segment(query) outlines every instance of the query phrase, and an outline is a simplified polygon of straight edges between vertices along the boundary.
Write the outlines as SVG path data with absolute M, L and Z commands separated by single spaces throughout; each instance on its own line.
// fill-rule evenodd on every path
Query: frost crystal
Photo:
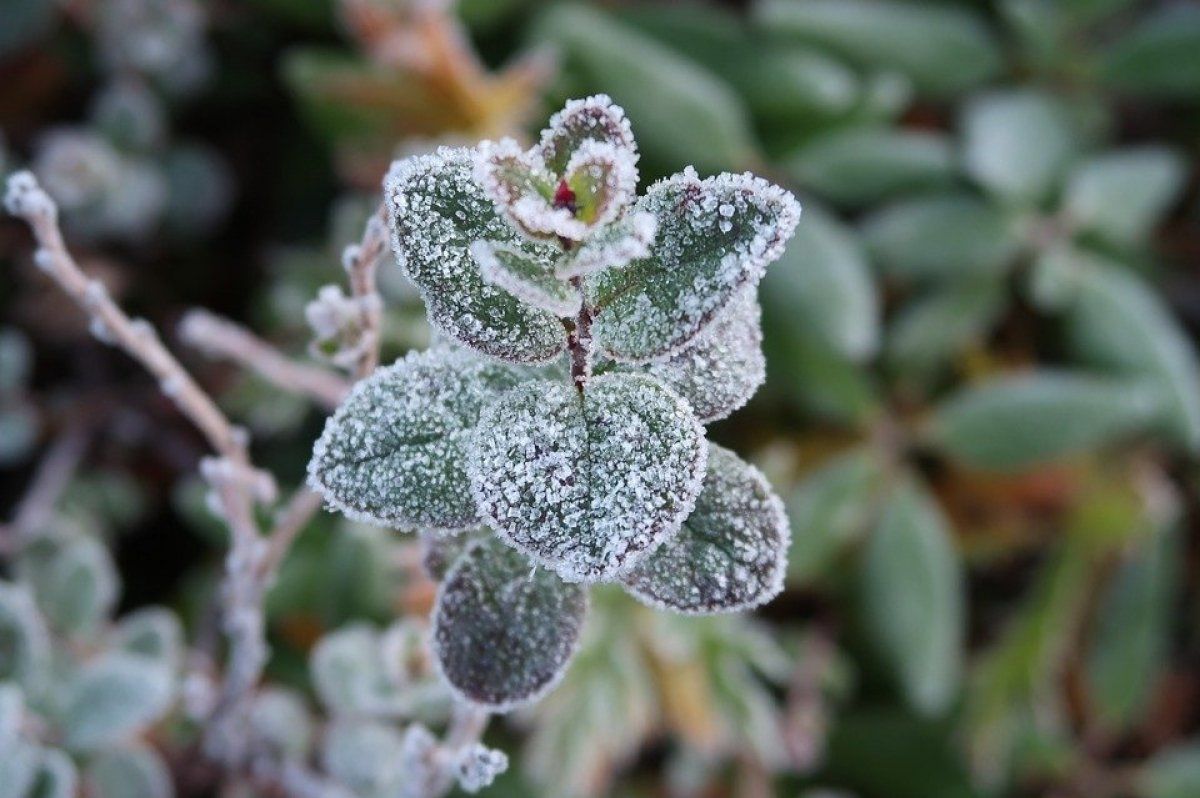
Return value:
M 562 325 L 553 314 L 524 304 L 507 292 L 485 283 L 468 249 L 473 241 L 482 240 L 511 244 L 542 259 L 553 260 L 554 250 L 521 239 L 518 233 L 496 213 L 494 205 L 472 178 L 473 150 L 441 147 L 435 154 L 414 157 L 394 164 L 385 182 L 385 197 L 388 205 L 395 253 L 400 264 L 420 289 L 432 322 L 448 335 L 466 345 L 492 356 L 519 362 L 546 362 L 564 348 L 566 340 Z
M 475 793 L 491 785 L 497 776 L 505 772 L 508 767 L 508 758 L 504 752 L 477 743 L 460 750 L 456 767 L 456 778 L 463 790 L 469 793 Z
M 469 469 L 480 512 L 500 537 L 565 578 L 582 581 L 612 580 L 677 532 L 694 503 L 704 472 L 705 451 L 702 427 L 683 400 L 646 375 L 605 375 L 592 380 L 582 394 L 569 385 L 546 382 L 526 383 L 503 396 L 484 411 L 473 440 Z
M 329 505 L 355 519 L 387 526 L 459 530 L 478 523 L 465 470 L 465 446 L 485 401 L 518 382 L 517 372 L 509 367 L 480 360 L 463 351 L 441 348 L 408 356 L 357 384 L 347 399 L 326 424 L 309 465 L 309 485 L 323 493 Z
M 470 252 L 478 264 L 484 280 L 505 290 L 525 303 L 541 308 L 563 317 L 573 317 L 580 309 L 581 297 L 578 291 L 548 271 L 546 264 L 530 257 L 513 246 L 484 241 L 476 241 L 471 246 Z
M 772 491 L 763 474 L 729 451 L 710 443 L 707 474 L 695 508 L 679 534 L 638 565 L 622 579 L 626 587 L 634 596 L 654 607 L 692 614 L 738 611 L 754 607 L 772 599 L 782 588 L 790 532 L 782 502 Z
M 461 698 L 500 712 L 537 699 L 560 679 L 577 646 L 587 607 L 587 592 L 582 586 L 565 582 L 550 571 L 532 569 L 521 555 L 491 539 L 474 544 L 460 559 L 441 586 L 433 620 L 433 647 L 435 659 L 444 677 Z
M 682 174 L 653 184 L 634 209 L 651 213 L 658 219 L 658 231 L 648 257 L 634 261 L 627 268 L 607 271 L 588 279 L 588 299 L 596 309 L 596 337 L 602 349 L 617 360 L 644 362 L 677 352 L 715 319 L 743 287 L 757 285 L 769 263 L 778 258 L 799 220 L 800 208 L 790 193 L 749 174 L 725 174 L 703 180 L 690 168 Z M 727 205 L 734 210 L 728 217 L 720 210 Z
M 607 269 L 621 267 L 636 259 L 647 257 L 657 229 L 657 219 L 650 213 L 634 213 L 599 231 L 563 258 L 555 268 L 555 275 L 561 279 L 584 276 Z
M 749 289 L 735 300 L 726 312 L 684 349 L 663 362 L 650 364 L 644 367 L 647 373 L 653 375 L 688 401 L 700 421 L 706 423 L 724 418 L 744 405 L 754 394 L 765 378 L 765 360 L 762 350 L 761 312 L 753 289 Z
M 563 109 L 551 117 L 536 149 L 544 163 L 552 170 L 559 173 L 565 172 L 572 154 L 587 140 L 607 142 L 627 153 L 636 161 L 637 151 L 631 128 L 623 109 L 613 103 L 607 95 L 600 94 L 585 99 L 569 101 Z

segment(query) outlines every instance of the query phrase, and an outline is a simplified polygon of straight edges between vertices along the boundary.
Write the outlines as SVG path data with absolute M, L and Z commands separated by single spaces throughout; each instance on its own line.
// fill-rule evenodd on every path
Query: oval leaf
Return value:
M 528 383 L 509 392 L 486 409 L 475 434 L 469 469 L 480 511 L 499 536 L 532 558 L 571 580 L 594 581 L 613 579 L 676 532 L 694 505 L 704 471 L 705 453 L 703 430 L 683 399 L 646 375 L 612 374 L 591 379 L 582 395 L 571 385 L 543 382 Z
M 544 362 L 564 349 L 566 338 L 561 322 L 551 313 L 525 305 L 505 291 L 485 283 L 468 249 L 473 241 L 486 240 L 514 245 L 551 264 L 555 253 L 550 247 L 521 240 L 515 230 L 499 214 L 473 177 L 473 150 L 461 148 L 440 148 L 436 154 L 413 157 L 393 164 L 384 185 L 396 256 L 404 271 L 421 290 L 431 322 L 455 340 L 492 356 L 518 362 Z
M 564 582 L 552 572 L 534 568 L 518 553 L 491 539 L 474 544 L 453 568 L 441 586 L 433 618 L 433 651 L 438 666 L 451 687 L 461 698 L 495 711 L 504 711 L 535 700 L 552 688 L 563 675 L 577 644 L 587 608 L 587 590 L 580 585 Z
M 629 593 L 650 606 L 691 615 L 738 611 L 754 608 L 774 598 L 782 590 L 790 532 L 782 504 L 761 472 L 724 448 L 709 444 L 708 469 L 695 508 L 678 533 L 621 579 Z
M 175 794 L 169 769 L 157 752 L 147 747 L 130 746 L 106 750 L 95 757 L 88 766 L 86 773 L 86 781 L 90 789 L 89 794 L 99 798 L 170 798 Z
M 475 525 L 478 519 L 464 464 L 466 443 L 485 403 L 517 382 L 516 372 L 503 365 L 481 360 L 464 351 L 441 347 L 421 353 L 413 353 L 359 383 L 327 423 L 309 464 L 309 485 L 324 494 L 327 504 L 354 519 L 386 526 L 456 530 Z
M 529 256 L 512 246 L 485 241 L 475 241 L 470 248 L 472 256 L 478 264 L 485 282 L 500 287 L 525 303 L 548 311 L 560 317 L 573 317 L 579 310 L 582 298 L 578 290 L 552 273 L 546 264 Z
M 895 489 L 884 505 L 882 518 L 871 536 L 865 554 L 861 584 L 865 630 L 909 705 L 924 714 L 937 715 L 945 711 L 959 689 L 963 661 L 965 626 L 965 600 L 962 567 L 941 514 L 928 495 L 909 483 Z
M 1171 150 L 1155 147 L 1143 147 L 1104 154 L 1082 164 L 1071 176 L 1064 199 L 1064 211 L 1073 224 L 1105 241 L 1122 247 L 1144 240 L 1178 196 L 1186 176 L 1186 166 L 1183 160 Z
M 765 360 L 762 349 L 761 311 L 753 290 L 748 290 L 726 313 L 686 348 L 666 361 L 645 366 L 645 370 L 673 390 L 689 403 L 697 418 L 703 423 L 723 419 L 747 403 L 765 379 Z
M 67 746 L 75 750 L 91 750 L 128 739 L 163 716 L 170 707 L 174 697 L 175 681 L 170 668 L 147 657 L 129 653 L 109 653 L 87 664 L 66 688 L 63 712 Z
M 644 362 L 672 354 L 682 348 L 718 316 L 743 287 L 757 285 L 769 263 L 780 257 L 799 220 L 800 208 L 790 193 L 754 176 L 726 174 L 703 180 L 692 169 L 653 184 L 635 208 L 655 215 L 659 226 L 649 257 L 637 260 L 622 269 L 608 271 L 588 279 L 589 300 L 596 309 L 594 333 L 601 349 L 619 361 Z
M 997 379 L 967 389 L 938 407 L 933 418 L 933 435 L 946 452 L 972 466 L 988 469 L 1015 470 L 1098 447 L 1147 424 L 1159 407 L 1154 393 L 1141 387 L 1075 374 L 1045 372 Z

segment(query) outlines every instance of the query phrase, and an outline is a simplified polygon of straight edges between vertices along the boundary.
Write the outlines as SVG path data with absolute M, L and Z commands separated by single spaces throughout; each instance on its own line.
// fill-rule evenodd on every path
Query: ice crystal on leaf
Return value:
M 743 406 L 754 394 L 765 378 L 765 359 L 762 352 L 761 311 L 753 290 L 747 290 L 735 300 L 725 313 L 685 348 L 665 361 L 649 364 L 643 368 L 687 400 L 701 422 L 706 423 L 724 418 Z
M 513 368 L 481 360 L 464 351 L 441 347 L 418 354 L 412 354 L 359 383 L 327 423 L 308 467 L 311 487 L 323 493 L 329 505 L 355 519 L 393 527 L 456 530 L 477 524 L 478 518 L 465 471 L 466 444 L 484 404 L 498 392 L 513 386 L 519 378 Z
M 412 158 L 394 164 L 384 185 L 397 261 L 420 289 L 437 332 L 451 341 L 403 359 L 360 383 L 328 422 L 309 465 L 310 482 L 333 507 L 357 519 L 421 531 L 426 543 L 425 566 L 441 586 L 433 620 L 433 658 L 458 698 L 498 712 L 535 699 L 557 683 L 574 651 L 586 612 L 587 582 L 614 581 L 651 606 L 691 614 L 739 611 L 764 603 L 780 590 L 789 534 L 781 503 L 760 473 L 731 452 L 706 443 L 702 424 L 725 417 L 749 400 L 765 375 L 756 285 L 798 224 L 800 208 L 790 193 L 748 174 L 700 178 L 693 169 L 656 183 L 637 199 L 637 148 L 624 112 L 603 95 L 568 103 L 528 151 L 509 139 Z M 503 764 L 481 748 L 460 762 L 463 788 L 483 787 Z
M 485 283 L 469 250 L 473 241 L 483 240 L 508 244 L 542 259 L 553 259 L 556 253 L 545 246 L 524 240 L 499 214 L 473 178 L 473 150 L 442 148 L 435 154 L 415 157 L 395 163 L 384 183 L 396 255 L 405 272 L 420 289 L 432 323 L 459 342 L 497 358 L 520 362 L 543 362 L 563 350 L 566 342 L 561 323 L 552 313 L 525 304 L 507 292 Z
M 533 569 L 520 554 L 492 539 L 473 544 L 455 565 L 442 584 L 435 609 L 432 634 L 435 660 L 444 677 L 461 697 L 500 712 L 537 699 L 559 681 L 576 647 L 587 609 L 587 593 L 583 586 L 565 582 L 550 571 Z
M 527 383 L 507 393 L 484 412 L 474 437 L 469 470 L 481 514 L 498 535 L 534 560 L 575 581 L 612 580 L 676 532 L 692 508 L 704 471 L 704 432 L 684 401 L 657 382 L 642 375 L 605 375 L 592 380 L 582 394 L 569 385 L 544 382 Z
M 678 534 L 624 576 L 623 583 L 634 596 L 656 608 L 695 614 L 736 611 L 755 607 L 773 598 L 781 590 L 790 532 L 782 504 L 760 472 L 726 449 L 710 444 L 707 473 L 695 508 Z
M 635 261 L 624 268 L 604 271 L 588 279 L 588 300 L 596 309 L 595 332 L 600 348 L 615 359 L 640 363 L 675 353 L 695 337 L 724 310 L 742 288 L 756 286 L 769 264 L 780 256 L 799 219 L 799 206 L 789 193 L 750 174 L 725 174 L 702 180 L 690 168 L 683 173 L 655 183 L 634 207 L 636 211 L 652 213 L 659 222 L 649 256 Z

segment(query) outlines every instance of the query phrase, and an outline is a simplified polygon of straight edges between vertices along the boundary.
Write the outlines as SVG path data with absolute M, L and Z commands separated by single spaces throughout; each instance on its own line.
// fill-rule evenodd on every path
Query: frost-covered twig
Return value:
M 355 379 L 363 379 L 374 371 L 379 362 L 382 303 L 378 293 L 376 275 L 378 266 L 388 246 L 388 235 L 385 206 L 381 204 L 377 211 L 368 219 L 362 238 L 358 244 L 348 246 L 343 253 L 343 264 L 346 270 L 352 296 L 360 302 L 361 328 L 365 344 L 354 370 Z
M 212 357 L 222 358 L 239 364 L 285 391 L 310 397 L 326 408 L 336 407 L 348 392 L 348 386 L 344 380 L 327 370 L 294 361 L 240 325 L 203 309 L 193 309 L 185 315 L 179 327 L 181 339 Z

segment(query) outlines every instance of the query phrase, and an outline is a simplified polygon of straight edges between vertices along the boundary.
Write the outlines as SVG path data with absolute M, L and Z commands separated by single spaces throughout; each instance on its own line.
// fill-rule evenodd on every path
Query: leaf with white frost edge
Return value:
M 765 380 L 765 359 L 762 349 L 761 310 L 752 289 L 741 296 L 708 328 L 687 347 L 664 362 L 647 364 L 645 371 L 661 381 L 688 402 L 699 420 L 706 424 L 726 417 L 746 404 Z
M 520 378 L 516 369 L 481 359 L 465 351 L 443 347 L 409 355 L 355 385 L 348 398 L 328 420 L 308 466 L 309 486 L 323 494 L 328 505 L 353 519 L 385 526 L 458 531 L 479 522 L 465 467 L 466 443 L 484 405 L 496 394 L 513 386 Z
M 553 240 L 557 237 L 579 239 L 586 231 L 586 225 L 576 218 L 572 210 L 566 207 L 556 207 L 554 199 L 559 177 L 547 171 L 536 152 L 524 152 L 511 137 L 496 142 L 483 140 L 475 150 L 473 158 L 473 178 L 483 192 L 494 204 L 495 210 L 517 229 L 536 240 Z
M 525 305 L 505 291 L 485 284 L 468 249 L 473 240 L 490 240 L 516 245 L 552 263 L 556 250 L 524 239 L 503 219 L 473 177 L 473 150 L 462 148 L 441 148 L 434 154 L 419 156 L 394 163 L 385 181 L 385 195 L 392 232 L 393 249 L 404 272 L 419 287 L 433 325 L 469 347 L 501 359 L 520 362 L 546 362 L 564 349 L 566 337 L 561 323 L 553 314 Z
M 494 540 L 478 541 L 462 556 L 441 585 L 433 617 L 432 644 L 435 661 L 443 677 L 460 698 L 499 713 L 540 698 L 559 681 L 576 649 L 587 609 L 587 591 L 584 586 L 563 581 L 551 571 L 535 568 L 519 553 Z
M 174 698 L 175 680 L 169 668 L 148 657 L 115 651 L 89 663 L 66 687 L 63 713 L 66 745 L 76 751 L 92 750 L 132 737 L 162 717 L 168 710 Z
M 596 273 L 606 269 L 623 267 L 634 260 L 648 256 L 657 228 L 657 220 L 651 213 L 635 212 L 597 231 L 572 251 L 563 257 L 555 268 L 555 275 L 563 280 Z
M 648 375 L 608 374 L 591 379 L 582 394 L 569 384 L 532 381 L 510 391 L 484 410 L 474 436 L 468 467 L 480 513 L 499 537 L 572 582 L 613 580 L 675 533 L 692 509 L 703 477 L 706 453 L 702 428 L 687 403 Z
M 575 216 L 585 225 L 584 231 L 605 226 L 616 219 L 636 197 L 638 174 L 635 157 L 610 143 L 586 139 L 572 155 L 563 178 L 574 195 Z
M 568 101 L 562 110 L 552 116 L 535 149 L 549 169 L 560 174 L 566 172 L 572 155 L 587 141 L 595 141 L 607 143 L 628 154 L 635 162 L 637 158 L 637 149 L 630 124 L 622 108 L 614 104 L 607 95 L 599 94 L 587 98 Z
M 578 313 L 582 300 L 579 291 L 553 274 L 545 263 L 529 256 L 513 246 L 486 241 L 475 241 L 470 248 L 471 254 L 479 266 L 484 281 L 503 289 L 525 303 L 551 312 L 561 317 L 572 317 Z
M 624 268 L 596 274 L 586 281 L 587 297 L 596 310 L 593 332 L 602 351 L 622 362 L 646 362 L 676 353 L 718 317 L 743 287 L 757 285 L 769 264 L 781 255 L 800 218 L 800 206 L 789 192 L 747 173 L 739 175 L 725 174 L 702 180 L 691 167 L 682 173 L 655 183 L 634 207 L 635 212 L 652 212 L 659 224 L 649 257 L 637 259 Z
M 760 471 L 723 448 L 710 443 L 707 472 L 696 506 L 679 533 L 621 578 L 626 589 L 639 600 L 655 608 L 688 614 L 734 612 L 754 608 L 774 598 L 782 590 L 790 533 L 782 503 Z

